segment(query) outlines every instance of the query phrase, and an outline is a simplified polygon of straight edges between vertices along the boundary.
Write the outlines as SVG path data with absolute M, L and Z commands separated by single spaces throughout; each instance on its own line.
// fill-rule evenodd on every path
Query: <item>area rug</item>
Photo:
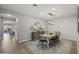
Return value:
M 58 44 L 55 46 L 54 46 L 47 48 L 45 46 L 45 48 L 38 46 L 38 40 L 34 41 L 31 41 L 24 43 L 25 46 L 29 48 L 32 52 L 32 53 L 37 54 L 69 54 L 71 50 L 72 44 L 73 43 L 75 43 L 70 40 L 64 39 L 62 39 L 59 44 Z M 73 44 L 74 48 L 76 48 L 78 47 L 74 47 L 76 46 L 74 45 Z M 76 50 L 77 49 L 75 49 L 75 50 Z

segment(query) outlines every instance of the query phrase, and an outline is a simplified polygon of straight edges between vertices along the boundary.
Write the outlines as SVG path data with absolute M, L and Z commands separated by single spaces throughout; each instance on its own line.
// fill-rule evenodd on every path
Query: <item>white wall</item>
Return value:
M 79 39 L 77 42 L 77 52 L 79 55 Z
M 36 18 L 30 17 L 26 15 L 21 14 L 13 11 L 2 8 L 0 8 L 0 13 L 8 13 L 16 16 L 20 19 L 19 20 L 17 24 L 17 31 L 18 39 L 21 40 L 30 40 L 31 38 L 31 34 L 32 30 L 31 32 L 31 26 L 33 26 L 35 22 L 40 21 L 42 22 L 42 20 Z
M 78 38 L 77 27 L 77 18 L 75 17 L 65 17 L 67 18 L 55 19 L 54 21 L 54 25 L 50 26 L 48 26 L 49 31 L 53 31 L 51 32 L 56 31 L 61 31 L 62 37 L 66 39 L 75 40 L 79 39 Z M 6 10 L 1 8 L 0 11 L 0 13 L 9 13 L 14 15 L 18 17 L 19 17 L 19 21 L 17 25 L 19 26 L 17 28 L 18 32 L 17 30 L 18 34 L 18 39 L 25 40 L 29 40 L 31 35 L 30 36 L 31 32 L 31 28 L 30 30 L 31 26 L 33 26 L 33 24 L 37 21 L 39 21 L 39 19 L 27 16 L 28 15 L 24 15 L 16 12 L 11 11 L 6 9 Z M 42 20 L 41 21 L 42 23 Z
M 2 22 L 0 17 L 0 38 L 1 40 L 3 35 L 2 34 Z
M 21 29 L 20 27 L 22 39 L 26 40 L 30 40 L 31 38 L 31 32 L 32 32 L 31 28 L 34 24 L 35 22 L 39 21 L 43 22 L 41 20 L 30 17 L 24 16 L 20 16 L 23 18 L 20 20 L 21 24 L 20 22 Z
M 1 36 L 1 18 L 0 20 L 0 38 Z
M 51 31 L 61 31 L 62 37 L 66 39 L 75 40 L 79 39 L 78 38 L 78 34 L 77 30 L 78 32 L 77 27 L 77 17 L 73 17 L 75 16 L 71 17 L 68 17 L 59 19 L 55 19 L 54 21 L 54 25 L 51 26 L 50 24 L 48 27 L 50 32 Z

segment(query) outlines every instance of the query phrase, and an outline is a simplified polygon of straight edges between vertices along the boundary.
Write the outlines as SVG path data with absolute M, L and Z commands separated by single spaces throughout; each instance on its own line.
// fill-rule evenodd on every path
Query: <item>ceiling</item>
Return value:
M 23 14 L 34 17 L 42 19 L 47 19 L 54 18 L 58 18 L 72 16 L 76 16 L 77 14 L 77 5 L 73 4 L 38 4 L 37 6 L 33 6 L 33 4 L 9 4 L 11 5 L 7 4 L 4 4 L 0 5 L 0 7 L 9 9 Z M 54 14 L 52 16 L 48 14 L 49 13 Z

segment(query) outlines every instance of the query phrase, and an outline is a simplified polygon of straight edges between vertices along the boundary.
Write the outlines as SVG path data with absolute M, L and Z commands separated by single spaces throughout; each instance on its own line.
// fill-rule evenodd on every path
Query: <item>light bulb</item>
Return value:
M 52 8 L 52 10 L 55 10 L 55 8 Z

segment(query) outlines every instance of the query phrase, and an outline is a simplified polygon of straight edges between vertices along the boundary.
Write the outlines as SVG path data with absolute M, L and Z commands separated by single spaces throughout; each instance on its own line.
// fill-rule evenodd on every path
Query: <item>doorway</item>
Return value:
M 5 33 L 6 34 L 10 35 L 10 37 L 15 37 L 16 41 L 17 39 L 17 22 L 18 18 L 12 15 L 8 14 L 0 14 L 1 22 L 1 27 L 2 31 L 1 29 L 2 33 L 2 37 L 4 37 Z

